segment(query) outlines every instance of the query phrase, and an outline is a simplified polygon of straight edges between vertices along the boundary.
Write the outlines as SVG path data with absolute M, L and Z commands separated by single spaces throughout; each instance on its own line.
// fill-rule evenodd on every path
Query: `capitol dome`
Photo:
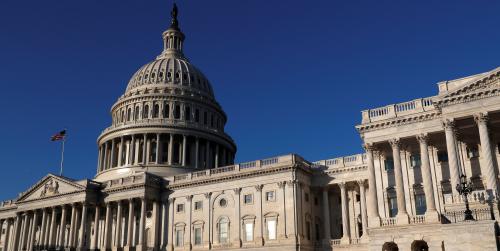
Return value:
M 216 100 L 211 84 L 202 72 L 190 63 L 183 53 L 183 44 L 185 37 L 179 27 L 177 18 L 178 8 L 174 5 L 170 27 L 163 34 L 164 49 L 156 59 L 139 68 L 132 76 L 124 93 L 111 108 L 112 125 L 104 130 L 98 138 L 99 158 L 96 180 L 103 181 L 128 176 L 134 172 L 147 171 L 163 177 L 166 177 L 181 173 L 214 168 L 233 164 L 236 146 L 231 137 L 225 133 L 224 128 L 227 121 L 226 114 Z

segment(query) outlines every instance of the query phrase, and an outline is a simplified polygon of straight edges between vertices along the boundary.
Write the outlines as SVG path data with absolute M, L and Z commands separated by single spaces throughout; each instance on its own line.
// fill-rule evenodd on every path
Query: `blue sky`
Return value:
M 246 161 L 294 152 L 310 160 L 324 159 L 361 152 L 361 141 L 354 127 L 361 119 L 361 110 L 433 95 L 437 92 L 436 82 L 490 70 L 500 65 L 499 1 L 387 1 L 211 0 L 178 1 L 180 25 L 186 35 L 185 54 L 211 81 L 219 101 L 228 115 L 227 131 L 238 144 L 237 162 Z M 131 75 L 142 65 L 153 59 L 162 50 L 161 33 L 168 27 L 171 1 L 163 0 L 133 1 L 128 0 L 46 1 L 6 1 L 0 2 L 0 84 L 2 92 L 0 124 L 3 134 L 0 146 L 1 159 L 0 200 L 13 198 L 50 172 L 57 173 L 60 159 L 60 145 L 49 141 L 50 135 L 67 126 L 69 135 L 67 144 L 65 175 L 77 179 L 94 177 L 97 160 L 96 138 L 103 129 L 110 125 L 109 108 L 124 91 Z

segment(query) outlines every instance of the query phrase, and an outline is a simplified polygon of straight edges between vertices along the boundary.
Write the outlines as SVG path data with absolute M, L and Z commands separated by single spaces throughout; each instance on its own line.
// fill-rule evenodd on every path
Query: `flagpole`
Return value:
M 65 140 L 65 135 L 62 141 L 62 149 L 61 158 L 60 171 L 59 176 L 62 176 L 63 172 L 64 160 L 64 156 Z

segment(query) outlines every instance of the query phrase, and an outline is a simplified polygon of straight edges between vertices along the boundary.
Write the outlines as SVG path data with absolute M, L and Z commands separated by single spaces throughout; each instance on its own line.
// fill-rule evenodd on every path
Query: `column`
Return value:
M 160 237 L 159 232 L 160 221 L 158 216 L 160 212 L 160 204 L 158 200 L 154 200 L 153 203 L 153 210 L 152 214 L 153 220 L 153 233 L 152 231 L 153 237 L 153 245 L 156 249 L 159 245 L 159 238 L 157 237 Z
M 108 144 L 106 141 L 104 144 L 104 154 L 101 165 L 101 171 L 103 171 L 107 169 L 107 165 L 108 151 Z
M 140 251 L 145 250 L 145 243 L 144 236 L 145 226 L 146 202 L 145 198 L 141 198 L 141 208 L 140 217 L 139 230 L 138 228 L 139 234 L 139 238 L 137 251 Z
M 239 248 L 242 244 L 241 231 L 242 227 L 241 222 L 241 212 L 240 208 L 241 202 L 240 191 L 241 193 L 241 188 L 235 188 L 233 189 L 235 196 L 235 221 L 233 233 L 235 233 L 234 236 L 234 242 L 233 246 L 235 246 Z
M 360 205 L 362 225 L 362 231 L 363 233 L 361 237 L 363 238 L 363 239 L 368 237 L 367 233 L 368 225 L 367 218 L 366 199 L 366 194 L 365 190 L 366 190 L 365 184 L 365 180 L 358 180 L 358 183 L 360 191 Z
M 122 228 L 121 230 L 122 224 L 122 201 L 118 201 L 117 204 L 117 216 L 116 223 L 115 236 L 115 240 L 114 247 L 119 248 L 121 248 L 121 236 Z
M 67 213 L 67 209 L 65 205 L 62 205 L 61 225 L 60 230 L 60 234 L 57 247 L 58 246 L 60 249 L 64 248 L 64 243 L 66 224 Z
M 161 227 L 161 237 L 160 250 L 166 250 L 168 239 L 167 232 L 168 234 L 168 201 L 162 200 L 162 204 Z
M 72 204 L 72 212 L 71 217 L 70 230 L 68 238 L 68 246 L 70 247 L 74 247 L 74 238 L 73 238 L 76 226 L 76 204 Z
M 35 210 L 33 213 L 33 218 L 31 226 L 30 236 L 30 240 L 28 245 L 28 250 L 33 250 L 34 248 L 34 244 L 36 233 L 37 224 L 38 218 L 38 211 Z
M 140 148 L 140 139 L 136 139 L 138 138 L 134 139 L 135 144 L 134 151 L 134 164 L 138 164 L 139 162 L 139 156 L 140 152 L 139 154 Z
M 450 171 L 450 180 L 452 193 L 454 202 L 456 202 L 458 198 L 458 193 L 455 188 L 460 182 L 459 178 L 460 174 L 457 152 L 456 148 L 456 144 L 455 125 L 453 120 L 443 120 L 443 126 L 445 130 L 447 150 L 448 156 L 448 163 Z
M 143 164 L 146 164 L 148 160 L 147 151 L 148 146 L 147 139 L 147 134 L 144 134 L 143 139 L 143 147 L 142 151 L 143 149 L 142 156 L 143 156 L 142 161 Z
M 3 250 L 7 251 L 9 243 L 9 240 L 11 236 L 10 235 L 10 228 L 11 226 L 10 219 L 7 219 L 5 220 L 7 224 L 5 233 L 4 240 L 3 244 L 2 249 Z
M 91 250 L 98 250 L 98 243 L 100 234 L 99 227 L 100 213 L 100 209 L 99 205 L 96 204 L 95 208 L 94 227 L 94 232 L 92 244 Z
M 186 237 L 188 237 L 184 239 L 184 246 L 188 248 L 188 250 L 191 250 L 192 246 L 192 201 L 192 195 L 188 195 L 187 197 L 186 195 L 186 202 L 187 200 L 185 211 L 186 209 L 187 216 L 187 220 L 186 218 L 187 224 L 187 228 Z
M 43 241 L 45 237 L 45 232 L 44 230 L 46 225 L 47 215 L 46 208 L 42 209 L 42 219 L 40 231 L 40 235 L 39 239 L 38 246 L 43 246 Z
M 198 170 L 199 166 L 199 139 L 200 138 L 196 137 L 195 157 L 195 168 L 197 168 Z
M 481 146 L 481 155 L 483 158 L 483 163 L 485 167 L 485 175 L 487 183 L 487 188 L 488 188 L 487 192 L 489 196 L 488 200 L 495 200 L 498 196 L 498 189 L 496 179 L 497 177 L 495 173 L 492 152 L 491 143 L 488 131 L 488 124 L 487 126 L 488 119 L 488 115 L 485 113 L 481 113 L 474 116 L 476 122 L 478 126 L 479 133 Z
M 173 149 L 174 139 L 174 135 L 172 134 L 170 134 L 168 149 L 168 164 L 171 165 L 173 164 Z
M 183 139 L 182 152 L 182 166 L 186 166 L 186 158 L 187 154 L 186 156 L 187 146 L 187 139 L 186 135 L 183 135 Z
M 129 210 L 128 221 L 127 240 L 127 245 L 129 248 L 134 246 L 133 245 L 132 241 L 133 239 L 133 226 L 135 225 L 134 220 L 134 211 L 135 207 L 134 206 L 134 202 L 133 198 L 130 198 L 129 201 Z
M 215 168 L 219 167 L 219 144 L 216 144 L 215 155 Z
M 54 248 L 55 246 L 54 239 L 55 241 L 56 231 L 56 218 L 57 214 L 56 209 L 55 207 L 52 207 L 52 213 L 50 227 L 50 233 L 48 241 L 48 247 L 50 248 Z
M 210 144 L 209 140 L 206 140 L 205 158 L 205 168 L 210 168 L 210 163 L 209 165 L 210 159 L 210 153 L 209 148 L 210 150 Z
M 422 134 L 417 136 L 417 139 L 419 143 L 421 160 L 421 169 L 424 189 L 426 200 L 426 221 L 430 221 L 435 222 L 439 221 L 439 216 L 436 209 L 432 179 L 432 175 L 430 165 L 430 161 L 428 149 L 428 134 Z
M 24 249 L 26 242 L 26 238 L 28 222 L 29 221 L 28 217 L 28 213 L 24 213 L 24 214 L 21 220 L 22 221 L 21 225 L 20 242 L 19 240 L 20 245 L 19 246 L 19 250 L 24 250 Z
M 83 249 L 84 248 L 86 243 L 85 240 L 86 235 L 87 217 L 87 206 L 84 202 L 82 206 L 81 226 L 81 227 L 79 235 L 80 242 L 78 246 Z
M 130 157 L 131 141 L 126 140 L 128 141 L 126 141 L 125 154 L 125 160 L 124 158 L 125 162 L 124 165 L 129 165 L 130 163 Z
M 350 243 L 349 234 L 349 223 L 348 214 L 347 209 L 348 211 L 346 188 L 346 183 L 342 182 L 338 184 L 340 188 L 341 192 L 341 204 L 343 232 L 342 238 L 341 239 L 341 243 L 345 244 L 349 244 Z
M 156 142 L 156 164 L 160 164 L 160 163 L 162 160 L 161 155 L 162 157 L 161 142 L 161 136 L 158 132 Z
M 148 163 L 152 161 L 150 161 L 151 151 L 151 141 L 154 139 L 148 139 L 146 143 L 146 156 L 145 163 Z
M 110 245 L 111 239 L 110 241 L 111 227 L 111 218 L 112 214 L 111 209 L 111 202 L 107 202 L 106 205 L 106 211 L 105 226 L 104 239 L 103 243 L 103 247 L 105 250 L 109 250 L 110 249 Z
M 167 244 L 168 250 L 173 250 L 175 241 L 174 237 L 174 226 L 173 222 L 174 218 L 174 206 L 175 198 L 169 198 L 168 201 L 168 215 L 169 213 L 168 220 L 168 230 L 165 232 L 169 233 L 169 237 L 167 237 Z M 209 209 L 205 210 L 208 211 L 208 210 Z M 206 239 L 208 238 L 203 238 Z
M 366 152 L 368 169 L 368 183 L 369 187 L 368 194 L 368 203 L 367 207 L 369 224 L 370 227 L 376 227 L 380 226 L 380 217 L 378 209 L 378 202 L 376 184 L 376 177 L 375 172 L 373 152 L 374 148 L 372 144 L 365 144 L 364 147 Z
M 128 163 L 131 165 L 133 165 L 135 163 L 135 159 L 136 145 L 135 135 L 132 135 L 131 138 L 130 146 L 129 150 L 130 150 Z
M 329 194 L 328 185 L 323 188 L 322 196 L 323 194 L 323 199 L 322 203 L 323 207 L 323 216 L 324 236 L 324 245 L 330 246 L 331 235 L 330 220 L 330 215 L 329 198 Z
M 48 248 L 50 244 L 51 231 L 52 227 L 52 220 L 54 217 L 53 212 L 52 212 L 49 214 L 48 212 L 47 217 L 48 217 L 46 226 L 45 230 L 46 232 L 44 240 L 43 238 L 44 247 Z
M 204 218 L 208 220 L 208 226 L 210 226 L 206 228 L 206 232 L 204 229 L 204 236 L 207 236 L 207 238 L 203 238 L 204 244 L 204 248 L 209 249 L 211 249 L 212 240 L 211 236 L 212 234 L 212 227 L 210 227 L 214 224 L 212 223 L 213 219 L 212 214 L 212 204 L 211 197 L 212 193 L 210 192 L 206 192 L 208 193 L 204 193 L 204 195 L 205 199 L 203 203 L 204 207 L 207 209 L 203 211 L 204 217 Z
M 111 150 L 110 157 L 111 155 L 108 167 L 108 169 L 110 169 L 114 167 L 115 151 L 115 139 L 112 139 L 111 142 Z
M 392 150 L 394 165 L 395 178 L 396 188 L 397 202 L 398 206 L 397 221 L 398 224 L 408 224 L 409 220 L 406 208 L 406 204 L 404 190 L 402 170 L 401 164 L 400 149 L 400 143 L 399 139 L 394 139 L 389 141 L 392 148 Z
M 256 198 L 255 205 L 257 208 L 257 219 L 258 221 L 256 225 L 257 234 L 255 239 L 257 244 L 257 245 L 262 246 L 264 243 L 264 235 L 263 231 L 264 225 L 263 227 L 262 202 L 262 191 L 263 185 L 257 185 L 255 186 L 256 192 Z M 258 230 L 257 228 L 258 225 Z
M 223 166 L 227 166 L 227 161 L 226 148 L 224 147 L 222 147 L 222 160 L 221 165 Z

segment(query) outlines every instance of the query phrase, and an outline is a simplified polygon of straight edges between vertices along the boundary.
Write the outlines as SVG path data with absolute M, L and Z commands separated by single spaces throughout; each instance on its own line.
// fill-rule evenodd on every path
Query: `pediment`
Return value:
M 43 178 L 37 183 L 25 192 L 21 194 L 17 200 L 17 202 L 29 201 L 57 196 L 63 194 L 73 193 L 76 192 L 83 191 L 87 188 L 85 186 L 67 178 L 50 174 Z
M 456 98 L 462 97 L 473 96 L 477 95 L 482 93 L 500 89 L 500 67 L 488 72 L 477 75 L 461 84 L 455 88 L 444 94 L 438 97 L 438 101 Z

